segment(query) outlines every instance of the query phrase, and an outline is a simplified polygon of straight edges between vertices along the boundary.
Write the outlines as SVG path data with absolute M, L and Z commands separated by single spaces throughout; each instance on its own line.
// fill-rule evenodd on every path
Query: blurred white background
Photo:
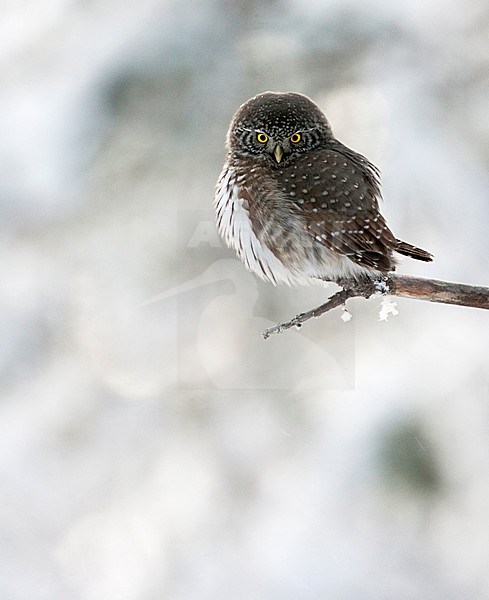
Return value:
M 383 170 L 384 215 L 398 236 L 433 252 L 437 260 L 428 265 L 405 259 L 399 272 L 481 285 L 488 284 L 489 10 L 485 0 L 321 0 L 143 0 L 123 3 L 112 0 L 3 0 L 0 23 L 0 190 L 1 230 L 0 595 L 1 600 L 205 600 L 228 599 L 437 600 L 489 598 L 489 454 L 488 314 L 472 309 L 398 300 L 399 316 L 378 322 L 379 300 L 351 302 L 352 321 L 344 323 L 338 310 L 295 331 L 263 341 L 259 331 L 321 302 L 333 290 L 273 288 L 256 280 L 217 239 L 213 223 L 213 187 L 224 159 L 224 138 L 234 109 L 249 97 L 264 90 L 305 92 L 323 107 L 339 139 L 366 155 Z

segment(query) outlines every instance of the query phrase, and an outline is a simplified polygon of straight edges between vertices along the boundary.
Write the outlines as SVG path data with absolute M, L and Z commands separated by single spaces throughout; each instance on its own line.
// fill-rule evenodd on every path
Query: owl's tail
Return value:
M 408 256 L 415 259 L 427 262 L 431 262 L 433 259 L 433 255 L 428 252 L 424 250 L 407 243 L 397 239 L 398 244 L 395 250 L 401 254 Z

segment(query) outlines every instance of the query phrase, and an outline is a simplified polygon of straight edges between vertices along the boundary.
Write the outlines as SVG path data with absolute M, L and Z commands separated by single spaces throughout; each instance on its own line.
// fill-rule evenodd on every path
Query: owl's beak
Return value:
M 274 152 L 273 152 L 277 163 L 280 163 L 282 159 L 283 155 L 283 148 L 279 145 L 277 145 L 274 150 Z

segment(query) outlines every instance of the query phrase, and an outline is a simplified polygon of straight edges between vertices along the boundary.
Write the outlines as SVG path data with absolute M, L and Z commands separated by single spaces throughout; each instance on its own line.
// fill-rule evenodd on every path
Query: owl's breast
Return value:
M 301 285 L 310 284 L 310 278 L 302 273 L 302 266 L 304 259 L 304 246 L 301 233 L 303 229 L 302 218 L 298 212 L 297 207 L 283 196 L 273 178 L 256 169 L 245 174 L 242 171 L 225 166 L 218 181 L 215 198 L 216 217 L 218 229 L 228 246 L 234 248 L 248 269 L 262 278 L 275 284 L 281 283 Z

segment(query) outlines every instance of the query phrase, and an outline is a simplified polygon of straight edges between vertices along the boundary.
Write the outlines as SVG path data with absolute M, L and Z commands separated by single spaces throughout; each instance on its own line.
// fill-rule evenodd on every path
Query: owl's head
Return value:
M 306 96 L 295 93 L 283 93 L 265 92 L 250 99 L 239 108 L 232 121 L 228 134 L 228 149 L 234 156 L 261 157 L 265 160 L 269 160 L 275 165 L 291 160 L 297 155 L 322 147 L 325 141 L 331 140 L 332 134 L 330 126 L 325 116 L 316 104 Z

